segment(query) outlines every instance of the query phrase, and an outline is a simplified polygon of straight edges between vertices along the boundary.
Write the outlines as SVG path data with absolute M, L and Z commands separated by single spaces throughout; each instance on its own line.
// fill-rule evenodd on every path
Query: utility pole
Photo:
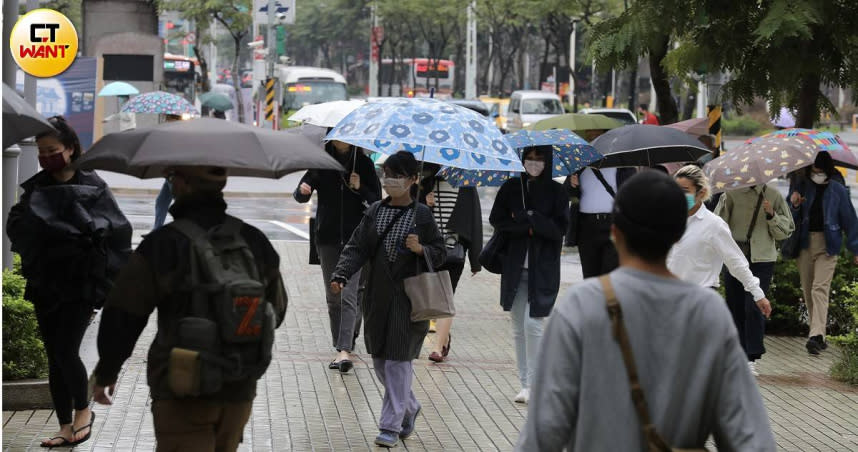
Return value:
M 469 99 L 473 99 L 477 97 L 476 75 L 477 71 L 477 29 L 474 11 L 476 7 L 476 2 L 472 1 L 467 8 L 466 54 L 465 98 Z
M 489 53 L 490 58 L 489 63 L 487 78 L 487 90 L 490 97 L 493 95 L 493 89 L 494 69 L 493 60 L 494 62 L 495 53 L 493 47 L 493 31 L 491 28 L 489 31 L 488 43 Z
M 18 180 L 19 184 L 30 178 L 39 171 L 38 158 L 38 149 L 33 139 L 29 138 L 19 143 L 21 153 L 18 164 Z M 37 96 L 37 80 L 33 75 L 24 74 L 24 98 L 26 102 L 35 108 Z M 27 11 L 31 11 L 39 8 L 39 0 L 27 0 Z M 8 52 L 8 48 L 3 50 Z
M 17 21 L 18 15 L 18 0 L 4 0 L 3 5 L 3 60 L 2 73 L 3 83 L 14 89 L 16 88 L 16 76 L 17 66 L 11 53 L 9 41 L 13 27 Z M 18 166 L 18 157 L 21 151 L 17 144 L 3 150 L 2 169 L 2 193 L 3 213 L 2 217 L 3 225 L 7 223 L 9 210 L 17 201 L 16 189 Z M 12 269 L 13 260 L 10 242 L 7 235 L 3 233 L 2 242 L 2 263 L 4 269 Z
M 371 6 L 371 23 L 370 46 L 370 55 L 368 93 L 369 96 L 378 96 L 380 95 L 378 83 L 378 66 L 379 50 L 377 44 L 377 35 L 378 23 L 377 6 L 375 2 Z
M 573 111 L 577 113 L 577 107 L 575 99 L 575 75 L 576 43 L 577 24 L 578 20 L 571 17 L 572 29 L 570 36 L 569 72 L 569 85 L 567 91 L 569 104 L 572 105 Z

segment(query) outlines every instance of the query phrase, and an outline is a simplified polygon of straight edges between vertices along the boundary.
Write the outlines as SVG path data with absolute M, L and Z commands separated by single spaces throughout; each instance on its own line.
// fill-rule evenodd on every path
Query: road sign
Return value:
M 275 13 L 285 15 L 282 20 L 277 21 L 281 24 L 295 24 L 295 0 L 276 0 L 275 3 L 276 8 Z M 254 15 L 256 23 L 268 23 L 268 0 L 254 0 Z
M 195 41 L 196 37 L 194 33 L 188 33 L 185 39 L 190 43 L 195 43 Z

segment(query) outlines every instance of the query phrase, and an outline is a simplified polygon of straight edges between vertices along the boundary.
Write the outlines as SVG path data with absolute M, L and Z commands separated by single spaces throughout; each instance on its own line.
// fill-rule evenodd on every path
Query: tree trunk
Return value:
M 820 80 L 818 74 L 808 74 L 802 79 L 799 90 L 799 102 L 795 127 L 802 128 L 812 129 L 819 115 Z
M 211 91 L 211 82 L 209 78 L 208 62 L 200 49 L 200 45 L 194 45 L 193 47 L 195 55 L 198 60 L 201 73 L 201 88 L 203 93 Z M 198 20 L 195 32 L 197 37 L 203 36 L 203 30 L 200 29 L 199 22 Z M 202 40 L 199 37 L 198 42 Z
M 232 75 L 233 86 L 236 93 L 236 97 L 238 116 L 238 122 L 243 124 L 245 116 L 243 98 L 240 83 L 239 67 L 240 45 L 241 35 L 234 36 L 235 49 L 234 54 L 234 60 L 232 65 L 232 69 L 233 77 Z
M 663 60 L 668 51 L 669 45 L 669 37 L 664 35 L 658 44 L 649 49 L 649 61 L 652 83 L 657 96 L 658 108 L 661 124 L 671 124 L 677 122 L 678 116 L 678 112 L 676 103 L 671 91 L 669 77 L 662 65 Z

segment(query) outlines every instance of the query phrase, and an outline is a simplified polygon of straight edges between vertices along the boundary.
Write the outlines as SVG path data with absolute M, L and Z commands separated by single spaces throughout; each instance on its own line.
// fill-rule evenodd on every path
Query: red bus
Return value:
M 399 60 L 386 59 L 382 59 L 381 72 L 382 82 L 380 96 L 424 97 L 428 97 L 430 88 L 436 88 L 435 97 L 446 98 L 451 96 L 454 82 L 455 66 L 453 61 L 444 59 L 438 60 L 431 60 L 427 58 L 406 58 Z

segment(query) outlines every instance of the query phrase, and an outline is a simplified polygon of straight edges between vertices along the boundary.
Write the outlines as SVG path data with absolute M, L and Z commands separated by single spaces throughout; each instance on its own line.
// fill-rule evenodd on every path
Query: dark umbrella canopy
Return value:
M 710 152 L 704 145 L 693 136 L 673 128 L 641 124 L 625 126 L 611 130 L 595 139 L 592 144 L 605 158 L 591 165 L 598 168 L 644 166 L 651 167 L 657 164 L 694 161 Z
M 227 111 L 234 108 L 232 101 L 226 95 L 214 92 L 208 92 L 200 96 L 201 106 L 220 111 Z
M 186 121 L 177 121 L 163 124 L 156 127 L 132 130 L 108 135 L 97 142 L 77 162 L 77 166 L 83 169 L 98 169 L 127 174 L 142 178 L 152 178 L 163 177 L 165 169 L 171 166 L 194 165 L 208 165 L 226 167 L 232 176 L 279 178 L 290 173 L 307 169 L 330 169 L 343 171 L 343 167 L 332 157 L 320 149 L 321 144 L 299 131 L 280 132 L 212 118 L 200 118 Z
M 3 84 L 2 96 L 3 100 L 2 145 L 4 150 L 24 138 L 37 135 L 41 133 L 50 131 L 54 129 L 38 111 L 17 94 L 15 90 L 7 85 Z

